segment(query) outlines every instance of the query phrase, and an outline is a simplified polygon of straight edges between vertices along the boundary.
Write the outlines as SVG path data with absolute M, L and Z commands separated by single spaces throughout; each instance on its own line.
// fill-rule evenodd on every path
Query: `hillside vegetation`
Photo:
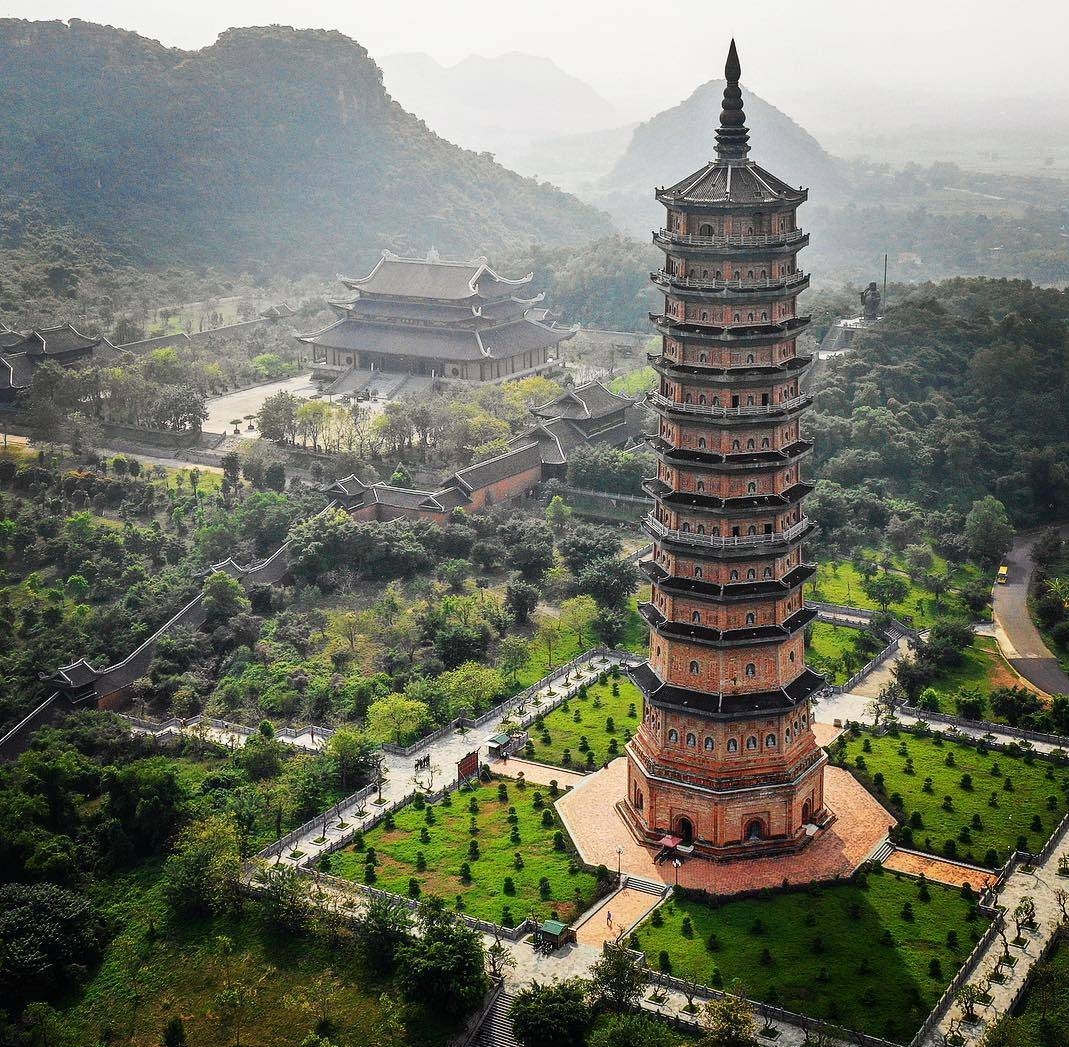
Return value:
M 268 27 L 227 30 L 212 46 L 191 53 L 170 49 L 135 34 L 84 22 L 34 22 L 0 19 L 0 106 L 6 116 L 0 129 L 0 211 L 14 211 L 24 204 L 46 202 L 55 224 L 70 223 L 138 264 L 208 264 L 230 268 L 333 271 L 366 265 L 383 248 L 423 252 L 433 243 L 445 256 L 491 254 L 529 242 L 574 243 L 608 233 L 608 219 L 572 197 L 498 166 L 489 156 L 465 152 L 436 135 L 385 93 L 380 70 L 360 45 L 337 32 Z
M 1018 523 L 1064 518 L 1069 506 L 1069 441 L 1066 434 L 1069 417 L 1069 299 L 1064 292 L 1036 287 L 1025 280 L 957 279 L 921 286 L 896 299 L 881 326 L 855 340 L 852 352 L 828 364 L 815 383 L 815 405 L 807 424 L 816 448 L 812 471 L 820 479 L 812 504 L 826 532 L 888 527 L 910 542 L 909 521 L 933 510 L 952 510 L 937 529 L 940 534 L 962 531 L 958 514 L 980 498 L 995 496 Z M 839 543 L 846 549 L 857 543 L 857 533 Z

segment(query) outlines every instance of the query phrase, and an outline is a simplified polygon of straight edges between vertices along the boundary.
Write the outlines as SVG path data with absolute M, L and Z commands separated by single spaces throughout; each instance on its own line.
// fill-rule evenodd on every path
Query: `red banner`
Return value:
M 478 749 L 468 753 L 457 763 L 458 771 L 458 781 L 463 781 L 471 778 L 477 776 L 479 769 L 479 750 Z

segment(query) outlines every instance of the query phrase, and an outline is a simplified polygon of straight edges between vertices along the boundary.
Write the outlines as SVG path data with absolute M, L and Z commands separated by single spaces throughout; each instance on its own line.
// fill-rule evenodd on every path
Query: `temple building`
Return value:
M 664 311 L 650 317 L 661 337 L 661 351 L 650 358 L 660 383 L 648 399 L 657 417 L 657 431 L 648 437 L 657 459 L 657 475 L 643 483 L 655 506 L 646 523 L 654 545 L 644 567 L 652 583 L 650 600 L 639 609 L 651 627 L 649 660 L 631 672 L 645 699 L 642 724 L 628 747 L 628 793 L 621 809 L 640 839 L 716 859 L 767 854 L 798 849 L 830 819 L 822 796 L 825 755 L 814 739 L 810 701 L 825 680 L 805 665 L 804 628 L 817 614 L 804 604 L 802 585 L 816 570 L 803 559 L 803 543 L 813 530 L 801 507 L 813 485 L 801 476 L 801 464 L 811 450 L 799 427 L 810 401 L 798 383 L 811 358 L 796 355 L 796 337 L 809 321 L 796 312 L 797 297 L 809 284 L 796 259 L 809 238 L 796 225 L 796 211 L 808 197 L 750 161 L 736 48 L 732 40 L 714 161 L 655 196 L 667 209 L 667 226 L 654 236 L 666 259 L 652 279 L 664 296 Z
M 104 338 L 91 338 L 83 335 L 70 324 L 66 323 L 50 328 L 37 328 L 21 332 L 11 330 L 0 324 L 0 408 L 15 406 L 20 395 L 31 386 L 34 372 L 41 363 L 50 362 L 69 368 L 104 362 L 111 365 L 127 354 Z
M 353 475 L 324 486 L 324 492 L 357 519 L 385 521 L 401 518 L 424 519 L 445 524 L 451 511 L 459 507 L 469 512 L 532 497 L 538 484 L 547 479 L 565 479 L 569 456 L 576 447 L 601 443 L 622 447 L 639 426 L 644 412 L 635 399 L 615 394 L 596 381 L 576 387 L 532 411 L 537 423 L 510 441 L 508 451 L 455 472 L 435 490 L 417 490 L 395 487 L 382 482 L 366 484 Z
M 578 329 L 558 326 L 538 304 L 544 296 L 528 294 L 532 274 L 515 280 L 501 277 L 483 261 L 443 261 L 433 252 L 425 259 L 405 258 L 386 252 L 366 278 L 340 278 L 355 296 L 330 303 L 341 319 L 318 333 L 298 337 L 312 347 L 314 371 L 321 377 L 336 377 L 348 370 L 374 370 L 470 381 L 490 381 L 539 373 L 553 366 L 551 352 Z

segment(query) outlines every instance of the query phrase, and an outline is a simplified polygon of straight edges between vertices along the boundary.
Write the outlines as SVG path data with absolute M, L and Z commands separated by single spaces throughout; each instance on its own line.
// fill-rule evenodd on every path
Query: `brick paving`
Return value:
M 605 899 L 576 929 L 578 943 L 601 948 L 604 943 L 614 941 L 620 933 L 628 931 L 637 924 L 664 899 L 653 894 L 626 887 Z M 607 916 L 611 912 L 612 924 L 608 923 Z
M 982 891 L 995 882 L 998 874 L 932 856 L 897 849 L 881 863 L 885 868 L 915 876 L 923 875 L 929 880 L 960 887 L 967 882 L 975 891 Z
M 688 859 L 678 871 L 678 884 L 725 894 L 781 885 L 785 879 L 795 884 L 850 875 L 882 841 L 895 821 L 846 770 L 828 766 L 825 771 L 825 803 L 838 819 L 798 854 L 724 862 L 714 862 L 697 858 Z M 556 802 L 556 808 L 583 858 L 589 863 L 615 867 L 618 847 L 624 847 L 620 862 L 623 872 L 665 883 L 675 883 L 676 871 L 671 865 L 654 864 L 655 849 L 638 842 L 614 806 L 626 793 L 626 759 L 621 757 L 599 772 L 589 776 Z
M 812 723 L 812 730 L 818 746 L 825 748 L 832 744 L 839 735 L 843 732 L 842 728 L 836 727 L 831 723 L 815 722 Z

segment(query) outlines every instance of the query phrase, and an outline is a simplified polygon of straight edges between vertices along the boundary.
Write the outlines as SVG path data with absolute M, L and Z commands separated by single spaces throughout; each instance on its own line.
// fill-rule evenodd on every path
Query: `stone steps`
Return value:
M 659 881 L 655 881 L 629 874 L 626 878 L 625 887 L 634 890 L 663 897 L 667 889 L 667 885 Z
M 483 1047 L 520 1047 L 515 1037 L 511 1013 L 513 997 L 509 992 L 502 992 L 496 1001 L 494 1007 L 480 1031 L 479 1038 Z

